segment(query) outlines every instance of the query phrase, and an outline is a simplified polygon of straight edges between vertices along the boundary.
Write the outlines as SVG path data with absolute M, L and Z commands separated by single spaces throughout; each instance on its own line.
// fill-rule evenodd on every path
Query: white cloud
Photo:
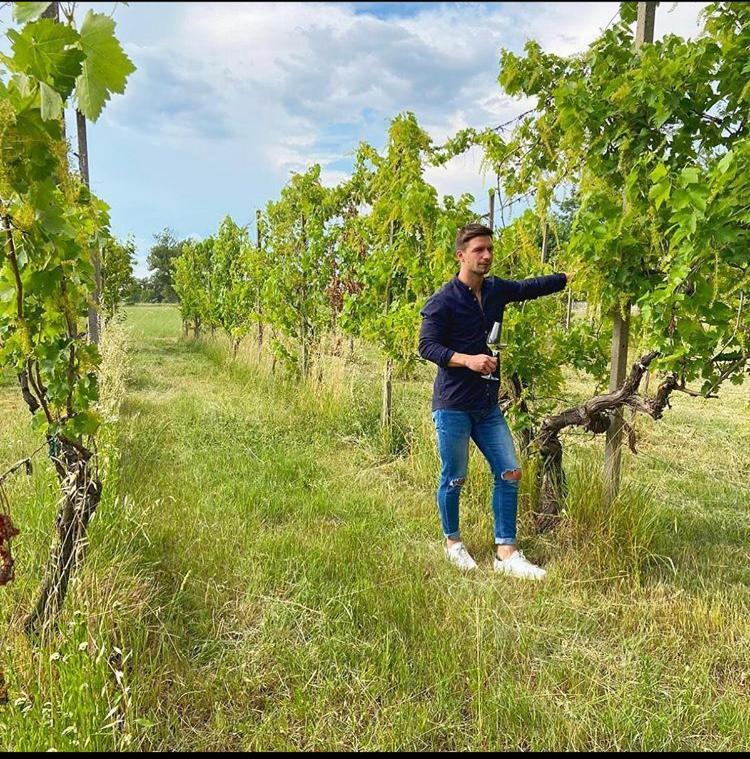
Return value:
M 562 55 L 571 55 L 584 50 L 614 16 L 620 6 L 616 3 L 598 2 L 544 2 L 526 6 L 527 12 L 518 16 L 519 25 L 524 41 L 531 39 L 537 40 L 545 51 Z
M 425 179 L 436 188 L 439 194 L 457 197 L 466 192 L 473 194 L 479 206 L 485 205 L 488 191 L 495 183 L 493 176 L 482 171 L 482 154 L 480 149 L 474 147 L 463 154 L 452 159 L 443 167 L 428 167 L 425 172 Z
M 704 2 L 673 2 L 660 4 L 657 10 L 654 33 L 657 40 L 662 38 L 667 33 L 677 34 L 687 38 L 695 38 L 700 30 L 700 13 L 708 4 Z
M 463 127 L 499 122 L 519 114 L 527 106 L 503 95 L 496 81 L 501 46 L 519 49 L 527 38 L 537 38 L 545 49 L 566 55 L 583 49 L 616 14 L 618 3 L 552 3 L 472 6 L 428 5 L 411 15 L 381 18 L 338 3 L 191 3 L 180 6 L 157 44 L 129 46 L 150 81 L 142 89 L 140 111 L 146 113 L 153 139 L 195 147 L 223 139 L 242 145 L 249 161 L 262 161 L 279 179 L 316 161 L 326 166 L 341 159 L 362 138 L 384 137 L 388 118 L 401 110 L 414 110 L 437 142 Z M 659 14 L 658 32 L 671 26 L 685 32 L 695 27 L 696 5 L 679 3 L 673 11 Z M 320 144 L 331 124 L 346 124 L 338 136 L 329 134 L 325 148 Z M 158 86 L 168 86 L 167 97 L 153 98 L 153 90 Z M 116 113 L 121 121 L 126 115 L 125 100 Z M 130 90 L 139 92 L 136 80 Z
M 140 109 L 152 127 L 151 138 L 169 142 L 214 141 L 218 135 L 255 144 L 251 154 L 267 161 L 280 176 L 311 161 L 334 162 L 364 137 L 384 139 L 388 117 L 409 108 L 435 127 L 437 139 L 447 136 L 458 123 L 479 126 L 501 114 L 506 106 L 495 83 L 498 53 L 509 26 L 505 15 L 483 5 L 470 14 L 455 8 L 428 9 L 411 18 L 381 19 L 335 4 L 230 4 L 187 4 L 159 44 L 131 50 L 152 81 L 142 89 Z M 324 150 L 316 148 L 327 123 L 347 123 L 350 145 Z M 170 86 L 167 100 L 156 98 L 149 92 L 158 83 Z M 121 123 L 126 114 L 125 101 L 116 116 Z
M 347 172 L 339 170 L 325 169 L 321 171 L 321 183 L 327 187 L 333 187 L 349 178 L 350 174 Z

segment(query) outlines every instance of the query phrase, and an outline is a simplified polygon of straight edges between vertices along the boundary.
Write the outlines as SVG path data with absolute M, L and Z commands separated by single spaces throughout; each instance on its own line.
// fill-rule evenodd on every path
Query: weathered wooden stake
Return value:
M 612 501 L 619 492 L 623 435 L 623 421 L 622 408 L 614 412 L 611 425 L 607 428 L 604 462 L 604 480 L 605 496 L 608 502 Z M 610 392 L 616 391 L 624 381 L 627 361 L 631 305 L 629 301 L 625 306 L 624 315 L 617 307 L 613 314 L 613 331 L 611 355 Z M 638 2 L 635 47 L 636 51 L 646 42 L 653 42 L 656 2 Z

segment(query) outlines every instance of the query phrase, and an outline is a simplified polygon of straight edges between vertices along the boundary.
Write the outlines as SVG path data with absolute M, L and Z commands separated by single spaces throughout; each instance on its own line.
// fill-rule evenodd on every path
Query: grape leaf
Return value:
M 79 40 L 77 32 L 69 27 L 49 19 L 43 19 L 26 25 L 21 32 L 9 30 L 7 34 L 12 43 L 16 69 L 31 75 L 37 79 L 54 87 L 62 99 L 67 98 L 74 88 L 76 77 L 80 74 L 84 53 L 75 46 Z
M 51 2 L 15 2 L 13 5 L 13 19 L 15 23 L 23 24 L 36 19 L 50 6 Z
M 40 84 L 41 111 L 42 119 L 47 120 L 60 118 L 63 110 L 63 101 L 59 93 L 43 81 Z
M 115 22 L 107 16 L 88 11 L 80 30 L 80 43 L 85 55 L 82 71 L 76 83 L 76 92 L 79 110 L 91 121 L 96 121 L 112 92 L 123 94 L 127 78 L 135 70 L 135 66 L 125 53 L 114 35 Z

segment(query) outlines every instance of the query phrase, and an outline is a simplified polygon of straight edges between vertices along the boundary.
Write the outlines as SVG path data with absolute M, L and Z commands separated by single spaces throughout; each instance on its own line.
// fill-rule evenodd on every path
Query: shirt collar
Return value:
M 454 277 L 454 281 L 457 286 L 467 292 L 471 293 L 471 288 L 460 280 L 458 273 Z M 482 284 L 482 292 L 484 293 L 487 287 L 488 277 L 484 277 Z

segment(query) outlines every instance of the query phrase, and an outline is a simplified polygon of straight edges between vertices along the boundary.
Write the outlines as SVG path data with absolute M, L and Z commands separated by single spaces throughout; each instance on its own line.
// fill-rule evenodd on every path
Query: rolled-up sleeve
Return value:
M 507 302 L 517 302 L 529 300 L 564 290 L 567 284 L 567 276 L 563 273 L 556 273 L 554 274 L 520 280 L 504 280 Z
M 455 351 L 446 346 L 448 323 L 447 307 L 440 300 L 439 295 L 435 295 L 427 301 L 420 313 L 422 317 L 419 339 L 418 350 L 421 357 L 442 367 L 446 368 Z

